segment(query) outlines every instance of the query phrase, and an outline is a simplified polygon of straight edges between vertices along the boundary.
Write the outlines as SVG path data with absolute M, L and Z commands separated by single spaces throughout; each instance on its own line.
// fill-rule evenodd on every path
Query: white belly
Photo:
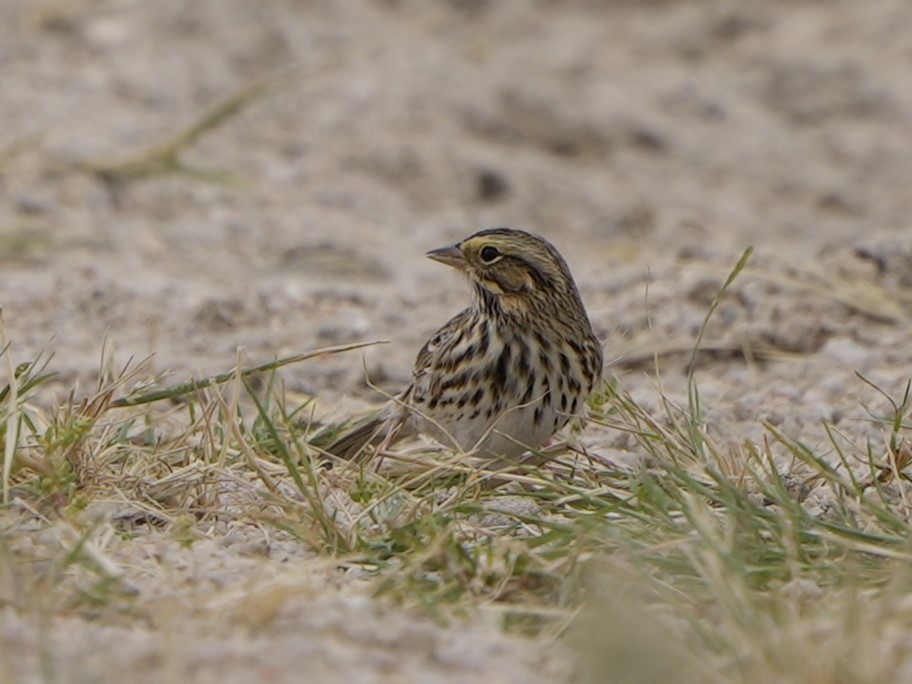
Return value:
M 568 415 L 558 415 L 551 394 L 546 402 L 543 388 L 532 401 L 526 404 L 516 404 L 501 411 L 496 415 L 487 416 L 484 411 L 476 414 L 471 407 L 439 406 L 420 415 L 413 413 L 410 420 L 412 428 L 433 438 L 448 447 L 484 456 L 514 458 L 531 449 L 537 449 L 568 421 Z M 536 421 L 536 409 L 540 413 Z

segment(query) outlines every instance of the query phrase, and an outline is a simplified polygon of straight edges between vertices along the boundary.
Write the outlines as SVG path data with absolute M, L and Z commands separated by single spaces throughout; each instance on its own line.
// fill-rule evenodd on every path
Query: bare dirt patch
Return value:
M 6 1 L 0 7 L 0 301 L 15 363 L 49 352 L 55 377 L 35 398 L 45 408 L 91 392 L 107 337 L 115 366 L 153 354 L 145 373 L 174 381 L 231 369 L 240 344 L 246 364 L 329 345 L 382 337 L 392 343 L 363 354 L 335 355 L 282 370 L 289 393 L 318 396 L 317 411 L 339 414 L 381 399 L 363 377 L 392 392 L 406 383 L 414 355 L 427 335 L 467 301 L 464 285 L 421 255 L 484 227 L 509 224 L 545 235 L 565 253 L 623 387 L 647 410 L 660 410 L 663 399 L 687 405 L 687 370 L 698 331 L 720 285 L 748 244 L 756 254 L 714 314 L 696 365 L 703 409 L 715 440 L 736 456 L 746 443 L 762 443 L 768 426 L 830 454 L 826 423 L 861 451 L 884 448 L 884 431 L 865 410 L 889 412 L 889 402 L 856 375 L 899 397 L 912 369 L 908 320 L 912 255 L 912 7 L 902 0 L 818 2 L 407 2 L 353 3 L 211 0 L 188 3 Z M 6 609 L 0 622 L 0 670 L 9 681 L 158 681 L 165 672 L 177 681 L 554 681 L 569 678 L 569 658 L 561 646 L 504 634 L 484 609 L 445 627 L 420 612 L 373 599 L 370 579 L 340 570 L 297 538 L 242 520 L 208 526 L 175 519 L 120 530 L 114 507 L 69 520 L 19 504 L 3 510 L 8 576 L 0 576 Z M 90 529 L 92 544 L 134 594 L 95 611 L 90 601 L 60 604 L 52 589 L 18 598 L 52 557 Z M 640 457 L 632 435 L 592 425 L 581 438 L 589 448 L 619 462 Z M 178 138 L 221 102 L 252 91 L 252 99 L 195 139 Z M 155 156 L 176 140 L 175 155 Z

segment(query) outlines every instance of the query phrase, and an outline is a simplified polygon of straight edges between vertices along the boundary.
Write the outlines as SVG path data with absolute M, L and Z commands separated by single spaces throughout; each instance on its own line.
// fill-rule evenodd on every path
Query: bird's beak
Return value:
M 431 259 L 463 271 L 466 267 L 466 261 L 458 244 L 449 246 L 440 248 L 430 251 L 425 255 Z

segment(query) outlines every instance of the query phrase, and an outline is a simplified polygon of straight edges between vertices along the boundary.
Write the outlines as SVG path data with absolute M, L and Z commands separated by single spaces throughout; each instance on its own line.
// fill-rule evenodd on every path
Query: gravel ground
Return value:
M 199 0 L 192 2 L 4 0 L 0 12 L 0 304 L 16 362 L 50 351 L 58 378 L 43 399 L 50 403 L 93 381 L 106 337 L 119 363 L 153 354 L 149 370 L 179 378 L 232 368 L 240 345 L 248 363 L 363 338 L 392 342 L 364 354 L 371 379 L 389 390 L 403 386 L 420 343 L 468 299 L 463 282 L 422 255 L 484 227 L 507 224 L 543 234 L 565 253 L 621 382 L 644 406 L 659 406 L 657 366 L 665 395 L 685 403 L 689 353 L 717 289 L 748 245 L 756 252 L 711 320 L 697 374 L 712 434 L 732 449 L 763 436 L 763 421 L 824 450 L 823 420 L 857 445 L 884 439 L 863 408 L 885 410 L 887 401 L 855 374 L 899 397 L 912 369 L 908 316 L 912 278 L 912 6 L 905 0 L 612 2 L 489 0 L 330 2 Z M 302 671 L 313 681 L 529 682 L 562 680 L 568 671 L 555 650 L 501 634 L 479 618 L 446 628 L 367 599 L 357 579 L 340 579 L 318 558 L 280 545 L 251 553 L 215 534 L 213 544 L 186 549 L 164 539 L 135 539 L 117 553 L 171 557 L 167 592 L 159 575 L 136 588 L 179 603 L 182 593 L 207 586 L 210 600 L 187 615 L 172 608 L 140 625 L 99 624 L 68 616 L 49 626 L 63 681 L 119 681 L 125 673 L 174 674 L 186 681 L 301 681 Z M 118 178 L 101 171 L 174 139 L 216 104 L 263 81 L 272 85 L 238 113 L 181 150 L 180 160 L 194 172 Z M 289 384 L 333 407 L 375 401 L 357 352 L 285 369 Z M 37 681 L 46 629 L 8 612 L 0 620 L 0 654 L 24 681 Z M 584 439 L 609 453 L 624 451 L 628 438 L 592 428 Z M 282 601 L 251 616 L 249 587 Z

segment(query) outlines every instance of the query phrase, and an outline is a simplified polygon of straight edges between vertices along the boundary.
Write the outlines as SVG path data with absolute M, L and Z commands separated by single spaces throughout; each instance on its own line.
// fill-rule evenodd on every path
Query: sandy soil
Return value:
M 150 370 L 179 378 L 229 369 L 240 344 L 249 363 L 354 339 L 388 339 L 392 344 L 365 354 L 371 378 L 391 390 L 403 385 L 422 340 L 467 301 L 463 283 L 421 255 L 486 226 L 523 227 L 551 238 L 570 262 L 616 373 L 644 406 L 658 405 L 652 353 L 658 353 L 664 392 L 683 401 L 688 355 L 715 291 L 748 244 L 757 252 L 709 327 L 698 376 L 713 433 L 733 447 L 760 437 L 761 420 L 815 444 L 827 419 L 858 444 L 883 439 L 858 400 L 880 409 L 885 401 L 855 376 L 856 370 L 895 396 L 909 377 L 908 293 L 912 283 L 912 6 L 905 0 L 764 2 L 382 1 L 359 3 L 211 0 L 184 3 L 6 0 L 0 6 L 0 303 L 16 361 L 52 350 L 57 399 L 96 376 L 104 337 L 114 345 L 118 362 L 155 353 Z M 96 673 L 171 672 L 186 681 L 303 681 L 414 681 L 555 681 L 567 676 L 554 651 L 500 633 L 477 618 L 448 629 L 370 601 L 355 578 L 348 581 L 298 547 L 239 548 L 240 541 L 215 534 L 212 544 L 187 549 L 165 539 L 139 539 L 119 552 L 168 556 L 176 574 L 168 589 L 137 577 L 137 592 L 162 592 L 179 605 L 186 572 L 214 596 L 210 612 L 133 625 L 90 624 L 68 617 L 50 626 L 65 681 L 89 681 Z M 231 175 L 231 182 L 212 182 L 173 173 L 111 185 L 85 167 L 132 156 L 183 131 L 207 109 L 255 82 L 284 78 L 245 110 L 181 153 L 187 166 Z M 333 406 L 341 398 L 373 401 L 358 353 L 285 369 L 287 382 Z M 12 669 L 35 682 L 43 630 L 11 612 L 0 623 L 6 653 L 30 654 Z M 244 589 L 276 587 L 282 602 L 250 617 Z M 591 430 L 588 444 L 617 456 L 630 446 L 626 437 Z

